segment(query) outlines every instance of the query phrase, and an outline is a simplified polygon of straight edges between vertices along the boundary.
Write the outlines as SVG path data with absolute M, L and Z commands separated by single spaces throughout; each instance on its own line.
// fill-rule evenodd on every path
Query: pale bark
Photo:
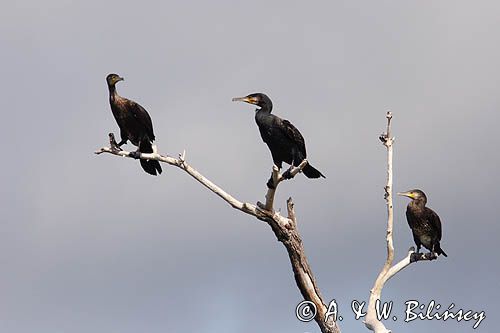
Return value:
M 221 198 L 234 208 L 253 216 L 269 224 L 277 238 L 286 248 L 294 274 L 295 281 L 304 299 L 315 304 L 317 311 L 315 319 L 322 333 L 340 333 L 340 329 L 331 315 L 326 321 L 327 306 L 323 300 L 306 257 L 302 241 L 297 228 L 297 222 L 293 203 L 291 197 L 287 201 L 287 209 L 288 217 L 282 216 L 273 209 L 274 197 L 278 184 L 285 179 L 276 166 L 273 167 L 273 173 L 274 189 L 268 189 L 265 204 L 258 203 L 256 205 L 238 200 L 205 177 L 186 162 L 185 153 L 180 154 L 179 158 L 175 158 L 158 154 L 156 146 L 153 146 L 154 153 L 148 154 L 140 154 L 139 158 L 160 161 L 180 168 Z M 117 156 L 132 157 L 129 152 L 117 149 L 111 142 L 110 147 L 104 147 L 94 153 L 96 154 L 109 153 Z M 305 159 L 299 166 L 291 168 L 290 173 L 293 177 L 306 166 L 307 162 Z
M 387 121 L 387 127 L 386 132 L 379 137 L 387 149 L 387 182 L 385 188 L 385 197 L 387 208 L 388 219 L 386 236 L 387 254 L 386 260 L 382 269 L 377 278 L 373 287 L 370 291 L 370 295 L 365 322 L 365 326 L 370 330 L 376 333 L 390 333 L 391 331 L 387 329 L 383 323 L 378 319 L 376 309 L 376 302 L 380 301 L 382 289 L 387 281 L 400 271 L 413 262 L 425 260 L 432 260 L 436 257 L 426 254 L 416 254 L 414 247 L 410 248 L 406 257 L 392 267 L 394 257 L 393 234 L 393 171 L 392 167 L 393 153 L 393 144 L 395 139 L 391 135 L 391 127 L 392 113 L 388 111 L 386 115 Z

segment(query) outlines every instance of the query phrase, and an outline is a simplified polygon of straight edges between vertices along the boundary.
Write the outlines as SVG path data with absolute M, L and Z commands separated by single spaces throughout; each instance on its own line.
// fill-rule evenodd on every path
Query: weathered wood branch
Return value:
M 386 333 L 391 332 L 386 329 L 382 322 L 378 319 L 375 306 L 377 300 L 380 300 L 381 292 L 385 283 L 387 280 L 387 274 L 391 267 L 394 257 L 394 251 L 392 235 L 393 225 L 392 182 L 393 184 L 392 166 L 393 144 L 394 140 L 391 136 L 391 127 L 392 113 L 387 111 L 387 131 L 381 135 L 380 139 L 387 148 L 387 182 L 385 188 L 385 198 L 387 207 L 388 217 L 386 237 L 387 249 L 387 256 L 384 265 L 375 282 L 374 286 L 371 290 L 365 322 L 365 326 L 369 329 L 377 333 Z
M 204 186 L 227 202 L 232 207 L 269 224 L 278 240 L 285 246 L 289 257 L 297 286 L 305 300 L 315 303 L 317 311 L 315 319 L 322 333 L 340 333 L 340 329 L 331 315 L 326 321 L 325 316 L 328 309 L 322 297 L 306 257 L 301 237 L 297 229 L 297 222 L 292 198 L 287 199 L 287 217 L 281 216 L 279 212 L 275 212 L 273 207 L 274 197 L 278 184 L 285 179 L 276 166 L 273 167 L 273 176 L 274 188 L 267 191 L 265 205 L 259 202 L 255 205 L 250 203 L 239 201 L 204 176 L 186 162 L 185 153 L 179 154 L 179 159 L 158 154 L 156 146 L 152 146 L 154 153 L 148 154 L 129 152 L 120 149 L 110 141 L 110 147 L 104 147 L 95 152 L 95 154 L 107 153 L 118 156 L 143 159 L 156 160 L 180 168 Z M 307 162 L 305 159 L 301 164 L 288 170 L 290 176 L 294 176 L 306 166 Z
M 419 261 L 431 261 L 437 259 L 437 255 L 434 253 L 416 253 L 414 247 L 410 247 L 407 256 L 390 268 L 386 275 L 386 282 L 396 274 L 408 266 L 412 263 Z
M 406 257 L 392 267 L 394 259 L 393 232 L 393 170 L 392 166 L 393 154 L 393 145 L 395 138 L 391 136 L 391 127 L 392 113 L 388 111 L 386 115 L 387 121 L 387 127 L 386 132 L 382 134 L 379 138 L 387 149 L 387 182 L 385 188 L 385 197 L 387 208 L 388 219 L 386 236 L 387 254 L 386 260 L 382 269 L 377 278 L 373 287 L 370 291 L 370 295 L 365 322 L 365 326 L 370 330 L 376 333 L 391 333 L 377 317 L 376 302 L 380 301 L 382 289 L 387 281 L 395 275 L 413 262 L 436 259 L 434 255 L 415 253 L 414 247 L 410 248 Z
M 265 205 L 259 202 L 257 204 L 259 207 L 268 211 L 273 211 L 274 209 L 273 207 L 275 194 L 278 184 L 287 178 L 283 176 L 284 175 L 279 172 L 279 168 L 275 165 L 273 165 L 273 169 L 271 177 L 273 185 L 270 189 L 268 186 L 268 190 L 265 197 L 266 199 Z M 302 171 L 308 162 L 305 158 L 297 167 L 292 167 L 288 170 L 289 178 L 293 178 L 297 174 Z

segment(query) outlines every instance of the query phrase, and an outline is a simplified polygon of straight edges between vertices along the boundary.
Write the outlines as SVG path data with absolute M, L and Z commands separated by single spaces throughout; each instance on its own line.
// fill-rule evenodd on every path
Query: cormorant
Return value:
M 419 253 L 421 245 L 422 245 L 430 251 L 431 255 L 435 253 L 438 255 L 442 254 L 447 258 L 447 254 L 440 248 L 440 242 L 442 235 L 442 230 L 440 218 L 433 210 L 425 206 L 427 202 L 427 198 L 424 192 L 415 188 L 414 190 L 396 194 L 410 198 L 413 200 L 407 205 L 406 215 L 408 223 L 412 231 L 414 240 L 417 247 L 417 253 Z
M 271 114 L 273 106 L 272 102 L 268 96 L 262 93 L 255 93 L 244 97 L 233 98 L 233 101 L 240 101 L 256 105 L 259 107 L 256 111 L 255 117 L 262 139 L 269 146 L 274 163 L 278 168 L 282 169 L 282 161 L 294 166 L 298 166 L 306 157 L 306 150 L 304 138 L 296 127 L 287 120 Z M 302 172 L 309 178 L 314 178 L 325 177 L 322 173 L 307 163 Z M 282 176 L 289 177 L 289 173 L 285 172 Z M 268 181 L 268 186 L 272 184 L 272 179 L 270 184 Z
M 144 153 L 153 153 L 152 143 L 155 139 L 152 123 L 150 116 L 146 110 L 142 106 L 135 102 L 118 95 L 115 86 L 117 82 L 125 80 L 117 74 L 109 74 L 106 78 L 109 91 L 109 99 L 113 115 L 120 129 L 121 140 L 117 145 L 119 148 L 129 140 L 132 144 L 138 147 L 137 152 Z M 140 163 L 145 172 L 154 175 L 161 174 L 162 170 L 159 162 L 155 160 L 147 160 L 141 159 Z

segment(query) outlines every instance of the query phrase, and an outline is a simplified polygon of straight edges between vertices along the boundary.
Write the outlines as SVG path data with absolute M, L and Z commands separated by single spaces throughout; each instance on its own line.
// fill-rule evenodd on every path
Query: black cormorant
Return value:
M 138 152 L 145 153 L 153 153 L 152 143 L 155 139 L 151 118 L 147 111 L 137 103 L 128 99 L 119 96 L 115 86 L 117 82 L 125 80 L 117 74 L 109 74 L 106 79 L 109 90 L 109 99 L 113 115 L 120 129 L 121 141 L 117 144 L 119 148 L 129 140 L 133 144 L 138 147 Z M 140 163 L 145 172 L 153 175 L 161 174 L 162 170 L 159 162 L 155 160 L 147 160 L 141 159 Z
M 413 200 L 407 205 L 406 215 L 408 223 L 412 231 L 414 240 L 417 246 L 417 253 L 419 253 L 421 245 L 428 249 L 432 254 L 436 253 L 438 255 L 442 254 L 447 257 L 447 254 L 440 248 L 440 242 L 442 235 L 442 230 L 440 218 L 433 210 L 425 206 L 427 202 L 427 198 L 424 192 L 418 189 L 414 189 L 403 193 L 396 193 L 399 195 L 411 198 Z
M 269 148 L 275 165 L 281 169 L 283 161 L 293 166 L 298 166 L 306 157 L 306 150 L 304 138 L 296 127 L 287 120 L 271 114 L 273 106 L 272 102 L 268 96 L 262 93 L 255 93 L 244 97 L 233 98 L 233 101 L 240 101 L 256 105 L 259 107 L 256 111 L 255 118 L 257 124 L 262 138 Z M 309 178 L 314 178 L 325 177 L 322 173 L 307 163 L 302 172 Z M 283 175 L 287 177 L 288 172 Z

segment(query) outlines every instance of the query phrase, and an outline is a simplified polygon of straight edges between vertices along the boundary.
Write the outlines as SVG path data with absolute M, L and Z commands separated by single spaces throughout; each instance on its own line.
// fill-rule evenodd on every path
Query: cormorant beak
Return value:
M 414 199 L 414 197 L 411 192 L 398 192 L 397 195 L 401 196 L 405 196 L 410 198 L 413 199 Z
M 258 102 L 256 98 L 252 98 L 247 96 L 243 97 L 236 97 L 232 99 L 233 102 L 237 101 L 244 102 L 251 104 L 257 104 Z
M 124 81 L 124 78 L 122 77 L 118 77 L 116 81 L 116 82 L 123 81 Z

